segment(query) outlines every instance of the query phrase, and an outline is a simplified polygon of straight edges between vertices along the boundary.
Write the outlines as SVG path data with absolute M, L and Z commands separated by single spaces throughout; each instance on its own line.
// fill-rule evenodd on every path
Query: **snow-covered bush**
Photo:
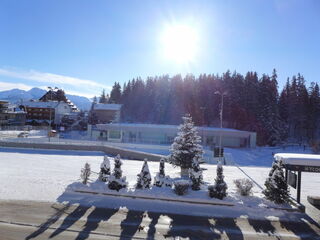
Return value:
M 109 189 L 118 191 L 122 188 L 125 188 L 127 185 L 126 178 L 124 177 L 122 177 L 122 172 L 121 168 L 122 162 L 120 158 L 120 157 L 119 153 L 114 159 L 114 163 L 115 165 L 114 170 L 111 176 L 109 176 L 109 181 L 108 185 Z
M 178 195 L 185 195 L 187 193 L 189 186 L 190 186 L 189 181 L 185 180 L 178 180 L 174 182 L 174 192 Z
M 88 184 L 87 183 L 89 179 L 89 177 L 91 173 L 91 169 L 89 164 L 87 163 L 86 162 L 84 168 L 81 169 L 81 173 L 80 176 L 82 180 L 83 185 L 84 184 Z
M 288 186 L 285 180 L 284 175 L 282 162 L 280 161 L 275 160 L 269 173 L 269 175 L 265 182 L 265 189 L 263 192 L 265 196 L 267 199 L 279 204 L 287 202 L 289 198 L 289 191 Z
M 160 160 L 159 171 L 154 178 L 154 185 L 158 187 L 162 187 L 165 183 L 165 176 L 166 178 L 164 169 L 165 167 L 165 161 L 162 157 Z
M 200 190 L 200 187 L 203 182 L 203 178 L 202 171 L 200 167 L 199 160 L 196 158 L 194 158 L 192 163 L 192 167 L 193 168 L 189 169 L 189 175 L 192 182 L 191 188 L 193 189 L 191 190 Z
M 108 156 L 104 156 L 104 161 L 101 163 L 100 168 L 99 176 L 99 180 L 105 182 L 107 181 L 109 176 L 110 176 L 110 163 L 109 158 Z
M 217 198 L 222 200 L 227 194 L 227 185 L 225 181 L 224 182 L 223 168 L 221 164 L 219 163 L 217 166 L 217 176 L 215 180 L 215 184 L 208 187 L 209 195 L 212 198 Z
M 244 178 L 242 179 L 238 179 L 234 180 L 234 184 L 236 185 L 237 191 L 240 195 L 245 196 L 247 196 L 251 194 L 251 191 L 253 186 L 253 182 L 248 179 Z
M 140 173 L 136 176 L 138 176 L 136 187 L 137 189 L 141 189 L 150 188 L 151 181 L 151 177 L 147 161 L 145 158 L 143 166 Z
M 168 158 L 169 162 L 175 166 L 181 166 L 181 177 L 185 177 L 189 175 L 188 169 L 192 167 L 192 162 L 194 158 L 199 160 L 202 158 L 203 152 L 202 146 L 200 145 L 201 139 L 197 132 L 191 117 L 190 115 L 183 116 L 183 124 L 180 125 L 178 135 L 174 140 L 173 144 L 172 144 L 170 149 L 171 153 Z

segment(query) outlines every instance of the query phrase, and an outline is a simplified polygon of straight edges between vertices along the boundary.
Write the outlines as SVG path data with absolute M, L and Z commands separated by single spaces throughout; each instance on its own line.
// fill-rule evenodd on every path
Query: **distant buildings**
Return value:
M 64 116 L 74 114 L 78 114 L 79 110 L 65 95 L 63 90 L 59 89 L 56 90 L 52 89 L 46 93 L 37 101 L 26 101 L 22 103 L 22 106 L 25 110 L 27 114 L 27 123 L 34 125 L 46 125 L 51 122 L 57 125 L 61 124 L 61 121 Z
M 113 123 L 111 124 L 98 124 L 95 126 L 88 126 L 88 135 L 93 139 L 103 140 L 113 142 L 137 143 L 158 144 L 171 144 L 178 133 L 178 125 L 140 124 Z M 197 127 L 197 130 L 202 140 L 202 144 L 205 146 L 218 146 L 220 133 L 222 137 L 222 145 L 226 147 L 256 147 L 256 132 L 241 131 L 236 129 L 205 127 Z
M 0 100 L 0 125 L 24 125 L 26 120 L 26 112 L 15 106 L 10 106 L 9 102 L 4 100 Z

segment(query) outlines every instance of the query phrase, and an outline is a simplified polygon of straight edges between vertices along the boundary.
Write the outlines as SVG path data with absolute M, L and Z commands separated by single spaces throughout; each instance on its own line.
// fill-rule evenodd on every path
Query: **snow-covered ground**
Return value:
M 0 199 L 38 200 L 39 201 L 57 201 L 71 200 L 67 196 L 71 193 L 65 190 L 69 187 L 80 189 L 82 185 L 77 183 L 80 177 L 80 170 L 87 161 L 90 164 L 93 171 L 98 172 L 100 164 L 103 160 L 103 154 L 98 152 L 65 151 L 53 150 L 37 150 L 6 148 L 0 148 L 0 180 L 1 184 L 0 193 Z M 255 209 L 260 211 L 262 215 L 269 214 L 271 210 L 264 207 L 274 205 L 262 198 L 261 189 L 258 185 L 262 187 L 270 168 L 260 167 L 241 167 L 241 171 L 237 166 L 224 166 L 225 179 L 228 185 L 228 197 L 223 201 L 235 204 L 240 209 Z M 159 188 L 155 187 L 150 190 L 139 190 L 134 193 L 134 186 L 136 182 L 137 176 L 141 169 L 143 162 L 139 161 L 125 160 L 123 163 L 123 175 L 127 177 L 129 184 L 128 190 L 123 190 L 119 193 L 142 195 L 177 197 L 170 188 Z M 302 198 L 304 202 L 308 195 L 320 194 L 320 177 L 315 173 L 303 173 L 302 191 Z M 250 177 L 258 184 L 253 187 L 253 196 L 249 197 L 240 197 L 236 190 L 233 179 Z M 195 199 L 201 199 L 218 202 L 219 200 L 209 198 L 205 187 L 199 191 L 190 191 L 184 198 Z M 205 164 L 201 166 L 207 169 L 204 173 L 204 180 L 207 184 L 213 183 L 216 175 L 216 165 Z M 165 172 L 172 178 L 179 178 L 179 169 L 166 164 Z M 159 163 L 153 162 L 149 162 L 149 167 L 152 177 L 154 177 L 159 168 Z M 94 189 L 104 192 L 111 192 L 103 183 L 94 183 Z M 193 207 L 204 214 L 210 214 L 214 208 L 202 207 Z M 84 199 L 88 202 L 93 200 L 94 196 L 84 196 L 80 194 L 70 197 L 77 199 Z M 171 209 L 171 211 L 186 211 L 180 203 L 178 208 L 176 203 Z M 129 203 L 124 199 L 116 198 L 121 202 L 122 206 L 132 205 L 134 201 Z M 103 195 L 101 205 L 112 202 L 108 197 Z M 132 206 L 132 208 L 137 207 L 144 208 L 145 202 Z M 91 181 L 94 182 L 97 178 L 97 174 L 92 174 Z M 273 215 L 281 214 L 274 212 Z M 113 160 L 111 164 L 113 169 Z

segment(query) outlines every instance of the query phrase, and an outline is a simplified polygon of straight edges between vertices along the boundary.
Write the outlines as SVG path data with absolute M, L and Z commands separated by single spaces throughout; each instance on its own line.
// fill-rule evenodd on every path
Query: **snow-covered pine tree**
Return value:
M 120 158 L 120 157 L 119 153 L 114 159 L 114 166 L 115 164 L 114 170 L 111 176 L 109 176 L 109 183 L 108 185 L 109 189 L 118 191 L 122 188 L 124 188 L 127 186 L 126 177 L 122 177 L 122 172 L 121 168 L 122 162 Z
M 107 180 L 110 175 L 110 162 L 108 156 L 104 156 L 104 159 L 100 166 L 99 180 L 104 182 L 108 181 Z
M 197 132 L 191 117 L 189 114 L 188 114 L 183 117 L 183 124 L 180 125 L 178 135 L 174 140 L 173 144 L 172 144 L 170 149 L 171 153 L 168 158 L 169 162 L 174 165 L 181 167 L 181 177 L 185 177 L 188 176 L 188 169 L 192 167 L 192 163 L 193 159 L 201 160 L 203 152 L 201 144 L 200 146 L 201 138 Z
M 222 200 L 227 194 L 227 185 L 225 181 L 224 182 L 223 168 L 221 164 L 219 163 L 217 166 L 217 176 L 215 180 L 215 184 L 208 187 L 209 192 L 209 196 L 212 197 L 217 198 Z
M 195 158 L 194 158 L 192 163 L 192 167 L 189 171 L 190 178 L 192 182 L 191 188 L 193 189 L 191 190 L 200 190 L 200 187 L 203 182 L 203 178 L 202 171 L 200 167 L 199 160 Z
M 158 187 L 162 187 L 165 183 L 166 182 L 165 169 L 164 171 L 165 166 L 165 162 L 164 158 L 161 158 L 160 160 L 159 171 L 154 178 L 154 185 Z
M 285 180 L 284 175 L 282 163 L 281 161 L 275 161 L 273 164 L 268 177 L 265 182 L 265 189 L 263 192 L 265 196 L 267 199 L 279 204 L 283 203 L 288 201 L 289 197 L 289 193 L 288 186 Z
M 150 188 L 151 181 L 151 177 L 147 161 L 145 158 L 143 166 L 140 173 L 136 176 L 138 176 L 136 187 L 137 189 L 141 189 Z
M 89 179 L 89 177 L 91 173 L 91 169 L 89 164 L 87 163 L 86 162 L 84 168 L 81 169 L 81 173 L 80 176 L 82 180 L 83 185 L 84 184 L 88 184 L 87 183 Z

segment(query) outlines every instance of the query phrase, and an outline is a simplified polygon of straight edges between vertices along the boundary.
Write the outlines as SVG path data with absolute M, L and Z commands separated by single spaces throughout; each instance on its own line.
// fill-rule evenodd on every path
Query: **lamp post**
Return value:
M 52 106 L 49 105 L 49 126 L 48 139 L 50 143 L 51 132 L 52 116 Z M 50 101 L 52 101 L 52 91 L 58 89 L 56 86 L 54 89 L 51 87 L 46 87 L 49 89 L 50 93 Z
M 223 115 L 223 99 L 225 95 L 226 97 L 227 93 L 228 92 L 222 92 L 222 93 L 219 91 L 215 91 L 217 92 L 213 93 L 221 96 L 221 100 L 220 115 L 220 126 L 219 143 L 219 163 L 221 163 L 222 147 L 222 131 Z

